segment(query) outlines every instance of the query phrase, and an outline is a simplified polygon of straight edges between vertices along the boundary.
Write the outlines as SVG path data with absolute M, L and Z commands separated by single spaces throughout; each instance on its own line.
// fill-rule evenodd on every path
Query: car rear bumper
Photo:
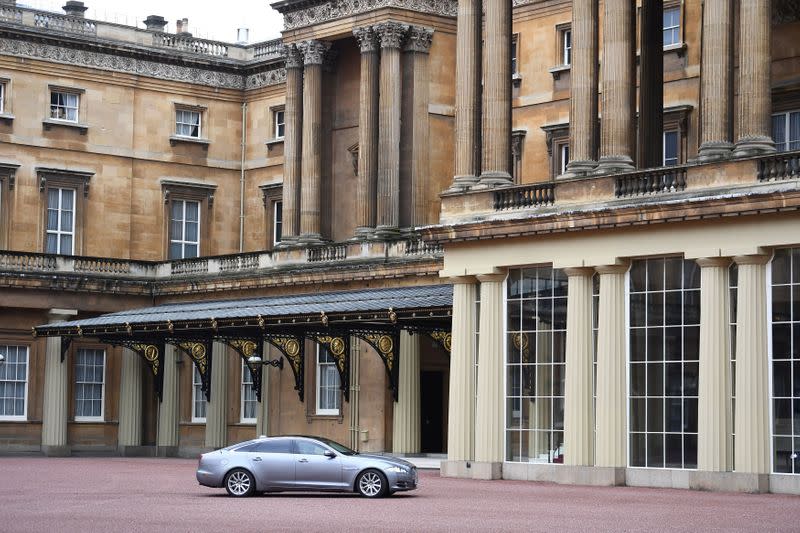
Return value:
M 210 471 L 204 470 L 199 467 L 196 473 L 196 478 L 199 484 L 205 486 L 209 487 L 218 488 L 223 486 L 223 481 L 222 476 Z

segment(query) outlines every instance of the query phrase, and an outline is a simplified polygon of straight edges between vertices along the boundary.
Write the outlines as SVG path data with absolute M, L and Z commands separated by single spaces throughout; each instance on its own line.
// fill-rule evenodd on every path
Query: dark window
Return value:
M 328 449 L 320 444 L 315 443 L 311 441 L 303 440 L 295 440 L 295 453 L 299 455 L 324 455 Z
M 678 142 L 679 136 L 677 131 L 665 131 L 663 135 L 663 166 L 674 166 L 678 164 Z

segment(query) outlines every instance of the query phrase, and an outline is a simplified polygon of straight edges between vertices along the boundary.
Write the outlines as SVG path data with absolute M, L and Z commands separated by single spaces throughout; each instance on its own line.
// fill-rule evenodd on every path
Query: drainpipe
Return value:
M 246 131 L 247 104 L 246 102 L 242 104 L 242 124 L 241 147 L 241 163 L 240 186 L 240 199 L 239 244 L 239 253 L 243 253 L 243 248 L 245 209 L 244 203 L 245 197 L 245 173 Z
M 359 397 L 360 385 L 359 381 L 360 351 L 360 343 L 357 337 L 351 337 L 350 364 L 350 443 L 350 448 L 358 452 L 360 442 Z

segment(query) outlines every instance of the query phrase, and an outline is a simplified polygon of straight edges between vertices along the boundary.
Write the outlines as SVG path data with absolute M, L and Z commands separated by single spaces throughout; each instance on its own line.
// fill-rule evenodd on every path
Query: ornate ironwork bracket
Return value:
M 154 388 L 160 403 L 163 399 L 163 385 L 165 358 L 165 342 L 161 340 L 155 342 L 131 340 L 124 340 L 108 338 L 100 338 L 99 342 L 115 346 L 121 346 L 129 349 L 141 356 L 154 378 Z
M 427 335 L 431 338 L 445 350 L 449 357 L 451 353 L 452 343 L 452 335 L 451 331 L 445 330 L 435 330 L 427 332 Z
M 365 332 L 353 331 L 352 335 L 361 339 L 368 343 L 378 354 L 382 359 L 388 375 L 394 401 L 398 401 L 399 375 L 399 348 L 400 338 L 399 331 L 385 332 Z
M 291 366 L 295 379 L 295 389 L 298 393 L 301 402 L 304 402 L 304 382 L 305 370 L 304 337 L 292 335 L 274 335 L 266 334 L 264 339 L 279 350 L 287 360 Z
M 207 401 L 211 401 L 211 383 L 212 361 L 212 343 L 211 339 L 199 341 L 172 339 L 167 341 L 185 354 L 191 359 L 200 374 L 201 380 L 201 389 L 205 396 Z
M 262 343 L 260 339 L 248 338 L 234 338 L 226 339 L 222 338 L 218 339 L 229 346 L 240 355 L 251 374 L 252 382 L 252 387 L 256 395 L 257 401 L 261 402 L 262 380 L 261 363 L 251 363 L 250 358 L 257 354 L 260 358 L 262 354 Z
M 65 362 L 66 355 L 72 343 L 72 337 L 62 336 L 60 342 L 60 351 L 61 363 Z
M 343 394 L 345 401 L 349 402 L 349 384 L 350 364 L 349 341 L 349 335 L 344 335 L 340 336 L 336 335 L 317 333 L 307 333 L 307 336 L 319 345 L 327 349 L 330 355 L 335 359 L 340 378 L 340 388 Z

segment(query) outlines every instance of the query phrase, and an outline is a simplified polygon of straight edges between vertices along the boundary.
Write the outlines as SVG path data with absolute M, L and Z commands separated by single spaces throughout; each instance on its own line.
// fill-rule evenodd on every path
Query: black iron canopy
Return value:
M 449 284 L 349 291 L 230 300 L 178 303 L 113 313 L 87 319 L 43 325 L 33 329 L 34 336 L 61 337 L 63 360 L 73 339 L 84 337 L 94 338 L 106 344 L 129 348 L 142 357 L 153 375 L 156 391 L 160 399 L 163 388 L 164 350 L 170 344 L 190 358 L 200 373 L 203 390 L 209 400 L 213 341 L 223 342 L 239 354 L 251 372 L 254 390 L 260 402 L 262 363 L 283 367 L 283 359 L 262 362 L 263 343 L 267 342 L 278 349 L 292 370 L 300 400 L 304 399 L 305 358 L 304 353 L 305 338 L 325 347 L 335 360 L 345 401 L 349 399 L 350 336 L 360 338 L 372 346 L 384 362 L 395 401 L 398 393 L 400 331 L 404 329 L 429 335 L 449 353 L 451 336 L 452 288 Z

